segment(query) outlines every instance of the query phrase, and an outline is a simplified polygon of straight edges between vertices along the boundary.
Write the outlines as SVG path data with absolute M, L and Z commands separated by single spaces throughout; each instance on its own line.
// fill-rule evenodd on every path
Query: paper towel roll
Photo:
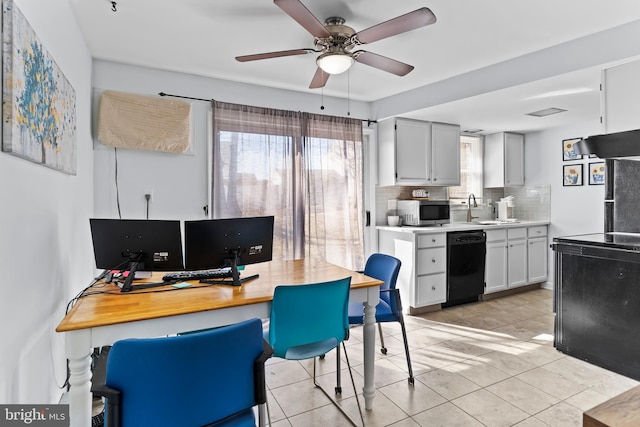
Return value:
M 508 202 L 504 201 L 499 201 L 497 202 L 498 208 L 498 220 L 507 220 L 508 218 L 508 211 L 507 206 L 508 208 Z

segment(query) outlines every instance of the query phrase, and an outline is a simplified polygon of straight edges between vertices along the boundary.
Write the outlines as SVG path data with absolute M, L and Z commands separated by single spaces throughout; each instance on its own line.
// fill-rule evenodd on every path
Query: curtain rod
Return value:
M 207 99 L 192 97 L 184 96 L 169 94 L 163 92 L 159 92 L 158 95 L 163 97 L 165 96 L 174 97 L 178 98 L 195 100 L 207 102 L 211 102 L 213 100 L 211 99 Z
M 163 92 L 159 92 L 158 95 L 163 97 L 166 96 L 180 98 L 184 99 L 188 99 L 207 102 L 211 102 L 214 100 L 210 99 L 207 99 L 192 97 L 178 95 L 168 94 Z M 368 119 L 366 120 L 362 119 L 363 122 L 367 122 L 367 127 L 371 126 L 371 124 L 377 123 L 377 121 Z

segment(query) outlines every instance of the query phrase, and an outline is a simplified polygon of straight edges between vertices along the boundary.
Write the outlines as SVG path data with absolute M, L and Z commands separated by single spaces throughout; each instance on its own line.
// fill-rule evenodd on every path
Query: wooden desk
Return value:
M 289 261 L 276 261 L 248 266 L 242 275 L 260 274 L 259 278 L 248 282 L 240 287 L 217 285 L 201 287 L 194 281 L 192 287 L 173 291 L 170 286 L 122 294 L 114 284 L 98 289 L 108 292 L 81 298 L 59 324 L 55 331 L 65 333 L 65 347 L 70 369 L 70 427 L 90 426 L 91 422 L 90 365 L 93 348 L 111 344 L 123 338 L 160 336 L 230 324 L 253 318 L 269 318 L 274 287 L 281 284 L 296 284 L 328 281 L 352 276 L 350 300 L 361 302 L 365 305 L 364 330 L 364 393 L 366 409 L 372 409 L 374 393 L 375 319 L 375 307 L 379 300 L 379 288 L 382 282 L 359 273 L 330 264 L 303 260 Z M 149 280 L 159 281 L 162 274 L 157 273 Z
M 640 385 L 633 388 L 612 398 L 583 413 L 583 427 L 637 427 L 640 423 Z

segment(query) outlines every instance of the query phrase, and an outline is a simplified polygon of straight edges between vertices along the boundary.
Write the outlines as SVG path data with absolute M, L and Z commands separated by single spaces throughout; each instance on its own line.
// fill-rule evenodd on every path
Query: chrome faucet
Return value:
M 471 198 L 473 198 L 473 207 L 476 208 L 478 207 L 474 193 L 470 193 L 468 197 L 468 203 L 467 222 L 471 222 L 472 220 L 473 219 L 478 217 L 473 217 L 471 213 Z

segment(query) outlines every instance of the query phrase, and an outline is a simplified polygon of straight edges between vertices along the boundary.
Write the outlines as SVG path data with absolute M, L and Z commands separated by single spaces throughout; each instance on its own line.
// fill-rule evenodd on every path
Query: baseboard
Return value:
M 541 288 L 541 283 L 535 283 L 537 284 L 532 284 L 510 289 L 505 290 L 482 295 L 481 298 L 482 301 L 486 301 L 506 296 L 520 293 Z
M 409 307 L 409 309 L 408 314 L 413 316 L 432 312 L 441 310 L 442 309 L 441 304 L 436 304 L 432 305 L 416 308 L 414 307 Z
M 549 290 L 554 290 L 554 283 L 552 282 L 546 281 L 541 284 L 541 288 Z

